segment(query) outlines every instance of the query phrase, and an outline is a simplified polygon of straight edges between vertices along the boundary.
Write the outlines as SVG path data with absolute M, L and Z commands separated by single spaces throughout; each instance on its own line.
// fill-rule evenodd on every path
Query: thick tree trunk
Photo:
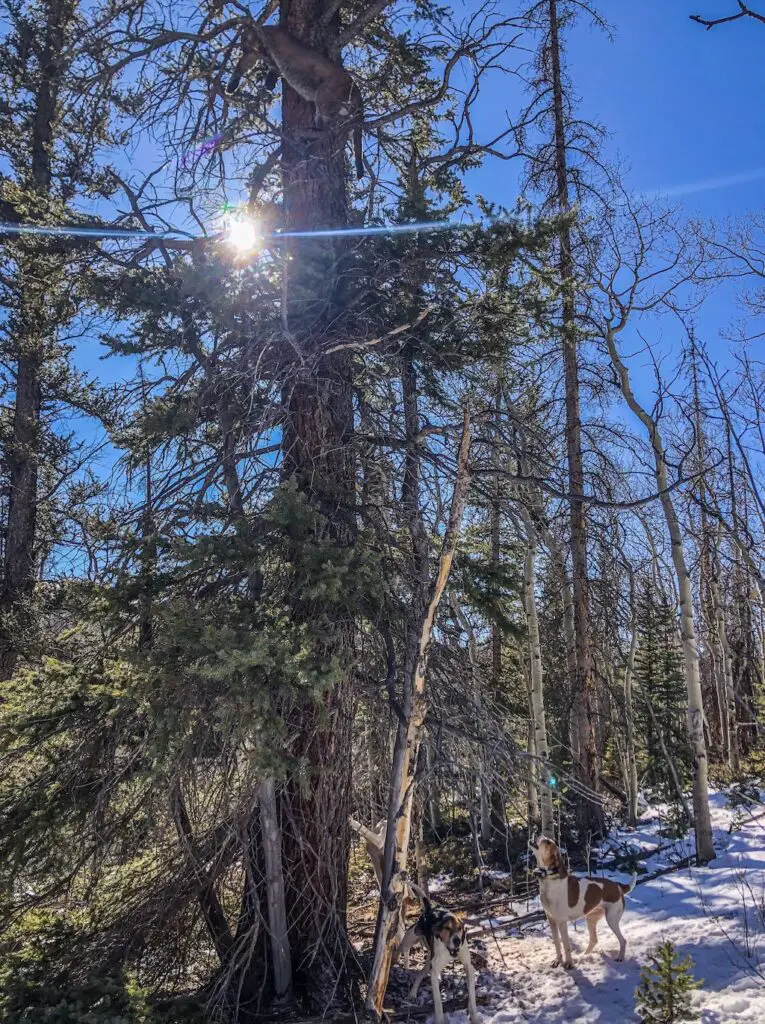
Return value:
M 590 636 L 586 522 L 584 502 L 578 496 L 584 494 L 584 472 L 582 446 L 579 371 L 574 272 L 571 231 L 565 223 L 559 233 L 559 269 L 561 289 L 568 479 L 570 494 L 570 531 L 576 664 L 576 685 L 574 689 L 572 710 L 581 782 L 595 794 L 598 789 L 598 762 L 594 718 L 595 679 Z M 557 205 L 562 215 L 570 212 L 566 127 L 557 0 L 548 0 Z M 585 799 L 579 805 L 579 820 L 583 839 L 587 833 L 600 833 L 603 827 L 601 808 L 597 801 Z
M 302 768 L 278 793 L 282 840 L 281 859 L 294 991 L 305 1003 L 325 1012 L 349 996 L 344 981 L 351 954 L 345 922 L 350 831 L 347 818 L 350 811 L 353 704 L 351 674 L 354 655 L 354 624 L 343 618 L 314 651 L 318 665 L 326 665 L 329 680 L 323 694 L 299 698 L 291 708 L 284 708 L 289 733 L 297 737 L 290 753 Z M 316 516 L 314 534 L 302 542 L 344 549 L 353 544 L 355 516 L 355 460 L 351 445 L 353 429 L 352 373 L 349 355 L 341 351 L 322 356 L 318 347 L 331 339 L 338 314 L 345 307 L 345 244 L 335 238 L 297 239 L 285 242 L 282 269 L 282 318 L 285 353 L 297 348 L 304 357 L 285 374 L 282 477 L 297 489 Z M 288 231 L 341 227 L 347 223 L 344 152 L 329 133 L 315 131 L 313 106 L 283 82 L 282 114 L 283 118 L 282 170 L 284 224 Z M 294 36 L 317 51 L 330 44 L 339 27 L 337 19 L 322 31 L 323 0 L 292 0 L 281 8 L 281 24 Z M 294 579 L 290 608 L 294 621 L 306 623 L 309 634 L 320 610 L 302 596 L 304 580 Z
M 17 368 L 12 440 L 6 450 L 5 458 L 9 471 L 9 495 L 2 588 L 0 592 L 0 679 L 9 679 L 13 673 L 20 652 L 28 647 L 33 618 L 30 607 L 36 579 L 35 546 L 38 505 L 39 442 L 39 423 L 41 404 L 40 372 L 43 364 L 43 344 L 33 337 L 19 338 L 19 355 Z
M 4 454 L 8 470 L 9 499 L 5 535 L 2 584 L 0 588 L 0 680 L 8 680 L 13 673 L 20 653 L 28 647 L 34 619 L 31 606 L 36 579 L 36 550 L 42 392 L 41 375 L 46 355 L 46 342 L 53 329 L 46 305 L 46 294 L 51 286 L 50 275 L 44 271 L 45 261 L 38 258 L 42 243 L 35 239 L 30 250 L 25 244 L 18 264 L 19 309 L 11 318 L 9 328 L 16 348 L 16 379 L 12 434 Z M 45 200 L 51 192 L 53 141 L 67 32 L 73 13 L 72 3 L 55 1 L 47 6 L 48 18 L 39 56 L 32 118 L 31 161 L 28 184 L 40 200 Z
M 708 795 L 708 762 L 704 734 L 704 714 L 697 643 L 695 630 L 692 585 L 685 559 L 682 532 L 669 487 L 667 465 L 663 442 L 656 421 L 638 402 L 633 392 L 628 370 L 619 355 L 613 330 L 609 328 L 606 333 L 606 342 L 612 363 L 618 375 L 622 392 L 630 409 L 647 430 L 654 454 L 654 468 L 657 486 L 671 542 L 671 549 L 680 600 L 681 623 L 684 669 L 688 703 L 687 714 L 687 726 L 693 758 L 693 811 L 696 839 L 696 852 L 698 860 L 705 863 L 715 858 Z

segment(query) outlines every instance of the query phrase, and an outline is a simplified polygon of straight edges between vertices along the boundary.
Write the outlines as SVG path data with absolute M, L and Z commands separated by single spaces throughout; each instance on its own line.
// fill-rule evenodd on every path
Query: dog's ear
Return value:
M 567 872 L 565 858 L 557 846 L 555 848 L 554 869 L 560 876 L 564 876 Z

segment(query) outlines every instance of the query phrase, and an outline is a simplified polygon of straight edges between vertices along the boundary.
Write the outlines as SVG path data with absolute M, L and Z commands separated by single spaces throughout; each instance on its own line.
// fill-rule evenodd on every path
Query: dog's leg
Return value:
M 605 905 L 605 912 L 606 922 L 619 941 L 620 947 L 618 955 L 614 958 L 618 961 L 624 960 L 626 949 L 626 940 L 620 930 L 619 923 L 624 911 L 624 904 L 620 901 L 617 903 L 610 903 Z
M 439 956 L 440 949 L 437 949 L 431 961 L 430 968 L 430 975 L 434 1008 L 434 1016 L 435 1024 L 444 1024 L 443 1008 L 440 990 L 440 977 L 448 958 L 444 959 Z
M 555 945 L 556 953 L 556 958 L 552 965 L 553 967 L 557 967 L 561 964 L 563 957 L 562 951 L 560 943 L 559 932 L 557 921 L 548 915 L 548 922 L 550 926 L 552 937 Z
M 422 970 L 418 972 L 410 989 L 408 998 L 412 1000 L 416 999 L 419 987 L 423 979 L 428 975 L 430 968 L 430 961 L 428 961 Z
M 559 922 L 559 930 L 562 943 L 564 949 L 565 957 L 563 964 L 565 969 L 571 969 L 573 965 L 571 957 L 571 949 L 568 931 L 568 921 Z
M 410 961 L 409 956 L 412 946 L 418 941 L 418 937 L 415 932 L 414 926 L 406 931 L 394 954 L 393 963 L 397 962 L 399 957 L 403 957 L 403 962 L 405 969 L 409 970 Z
M 460 949 L 459 958 L 465 968 L 468 992 L 468 1001 L 469 1017 L 471 1024 L 478 1024 L 478 1018 L 476 1001 L 475 982 L 475 972 L 473 967 L 469 949 L 465 942 Z
M 598 942 L 597 927 L 598 922 L 604 917 L 604 909 L 601 907 L 589 914 L 586 918 L 589 936 L 589 943 L 585 951 L 585 955 L 591 954 Z

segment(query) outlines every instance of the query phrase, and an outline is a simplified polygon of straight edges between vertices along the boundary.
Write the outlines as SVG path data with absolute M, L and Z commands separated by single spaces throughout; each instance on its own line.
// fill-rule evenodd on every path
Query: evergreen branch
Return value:
M 367 9 L 360 14 L 340 35 L 337 41 L 336 48 L 338 52 L 356 37 L 390 4 L 392 0 L 374 0 Z M 326 25 L 324 18 L 331 20 L 336 5 L 333 1 L 329 6 L 322 20 Z

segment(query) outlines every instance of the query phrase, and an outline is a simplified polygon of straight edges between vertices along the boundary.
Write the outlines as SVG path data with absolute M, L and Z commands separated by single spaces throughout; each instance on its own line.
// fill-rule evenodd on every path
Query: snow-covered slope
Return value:
M 695 963 L 694 975 L 704 980 L 703 988 L 693 995 L 694 1005 L 704 1024 L 727 1024 L 731 1022 L 765 1022 L 765 818 L 746 821 L 740 829 L 727 834 L 734 814 L 720 793 L 713 798 L 713 823 L 720 856 L 706 868 L 686 868 L 638 886 L 629 898 L 621 927 L 628 941 L 626 961 L 618 964 L 612 958 L 618 943 L 602 921 L 599 927 L 600 946 L 589 958 L 581 956 L 586 944 L 584 923 L 570 928 L 575 964 L 573 971 L 550 968 L 555 952 L 545 924 L 516 936 L 485 935 L 485 949 L 490 969 L 482 973 L 480 988 L 490 999 L 481 1009 L 484 1024 L 542 1024 L 638 1021 L 634 1008 L 634 992 L 649 951 L 666 938 L 671 938 L 682 955 L 690 954 Z M 654 827 L 647 823 L 628 838 L 648 848 L 658 843 Z M 646 866 L 651 872 L 668 861 L 669 851 L 645 859 Z M 451 1024 L 463 1024 L 465 1013 L 450 1014 Z

